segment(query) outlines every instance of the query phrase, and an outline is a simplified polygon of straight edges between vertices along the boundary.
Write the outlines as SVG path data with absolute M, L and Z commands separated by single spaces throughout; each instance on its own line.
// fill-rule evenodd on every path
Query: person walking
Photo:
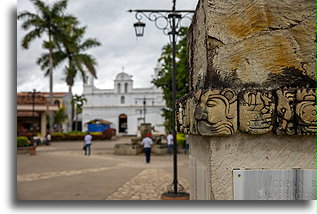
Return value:
M 153 143 L 152 139 L 151 138 L 151 134 L 146 134 L 146 137 L 143 139 L 141 143 L 144 147 L 145 159 L 146 157 L 146 163 L 150 163 L 151 147 Z
M 85 154 L 86 155 L 90 155 L 91 153 L 91 143 L 92 137 L 89 132 L 88 132 L 86 136 L 84 138 Z
M 173 144 L 173 137 L 172 132 L 169 132 L 168 136 L 167 137 L 168 150 L 167 153 L 170 154 L 170 151 Z

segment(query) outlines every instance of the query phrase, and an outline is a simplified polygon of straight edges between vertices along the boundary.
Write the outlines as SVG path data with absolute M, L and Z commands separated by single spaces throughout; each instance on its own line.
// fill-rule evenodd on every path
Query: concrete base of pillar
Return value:
M 270 133 L 262 135 L 251 135 L 238 132 L 232 136 L 222 137 L 213 137 L 189 136 L 190 148 L 190 200 L 233 200 L 233 182 L 232 173 L 233 169 L 291 169 L 295 168 L 308 169 L 315 169 L 316 163 L 316 153 L 315 136 L 288 136 L 286 135 L 280 136 Z

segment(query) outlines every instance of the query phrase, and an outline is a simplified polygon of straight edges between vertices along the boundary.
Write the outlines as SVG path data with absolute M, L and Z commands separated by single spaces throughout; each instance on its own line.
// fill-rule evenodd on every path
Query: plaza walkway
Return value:
M 82 149 L 83 142 L 54 142 L 49 146 L 41 146 L 37 147 L 37 153 L 34 157 L 26 154 L 17 155 L 17 199 L 20 200 L 160 200 L 161 193 L 165 192 L 167 187 L 172 181 L 172 155 L 157 156 L 153 155 L 150 164 L 145 164 L 145 159 L 143 154 L 135 156 L 119 156 L 113 154 L 114 145 L 118 143 L 126 143 L 130 142 L 130 138 L 123 137 L 116 140 L 110 141 L 103 141 L 93 142 L 91 156 L 84 156 Z M 180 183 L 184 186 L 185 190 L 189 193 L 189 187 L 188 156 L 179 153 L 178 160 L 178 171 Z

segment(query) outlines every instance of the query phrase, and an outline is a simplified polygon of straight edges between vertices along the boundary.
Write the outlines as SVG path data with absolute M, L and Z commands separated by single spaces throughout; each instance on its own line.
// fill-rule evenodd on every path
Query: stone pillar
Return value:
M 47 116 L 46 112 L 42 112 L 41 115 L 41 135 L 42 137 L 46 136 L 47 128 L 46 130 L 47 125 L 46 127 L 47 122 L 46 119 L 46 114 Z
M 234 199 L 234 181 L 233 174 L 234 170 L 260 170 L 276 171 L 297 169 L 314 170 L 316 165 L 315 142 L 316 127 L 315 50 L 315 2 L 311 0 L 264 1 L 234 0 L 223 1 L 211 0 L 200 0 L 197 7 L 188 35 L 189 67 L 189 81 L 190 93 L 178 100 L 176 105 L 176 131 L 190 135 L 190 177 L 191 199 L 198 200 L 229 200 Z M 310 197 L 317 197 L 313 193 Z M 274 197 L 270 199 L 279 199 Z

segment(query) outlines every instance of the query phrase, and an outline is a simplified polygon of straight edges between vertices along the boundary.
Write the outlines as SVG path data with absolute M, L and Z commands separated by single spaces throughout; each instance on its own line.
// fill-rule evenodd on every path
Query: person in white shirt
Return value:
M 85 155 L 90 155 L 91 153 L 91 143 L 92 137 L 89 132 L 88 132 L 86 136 L 85 135 L 84 140 L 85 144 L 84 142 L 85 150 Z
M 141 143 L 144 147 L 145 159 L 146 157 L 146 163 L 150 163 L 151 147 L 153 143 L 152 139 L 151 138 L 151 134 L 146 134 L 146 137 L 143 139 Z
M 170 150 L 173 144 L 173 136 L 171 132 L 169 132 L 169 136 L 168 134 L 167 138 L 168 149 L 167 153 L 170 154 Z
M 51 137 L 50 133 L 48 132 L 45 138 L 45 145 L 50 145 Z

